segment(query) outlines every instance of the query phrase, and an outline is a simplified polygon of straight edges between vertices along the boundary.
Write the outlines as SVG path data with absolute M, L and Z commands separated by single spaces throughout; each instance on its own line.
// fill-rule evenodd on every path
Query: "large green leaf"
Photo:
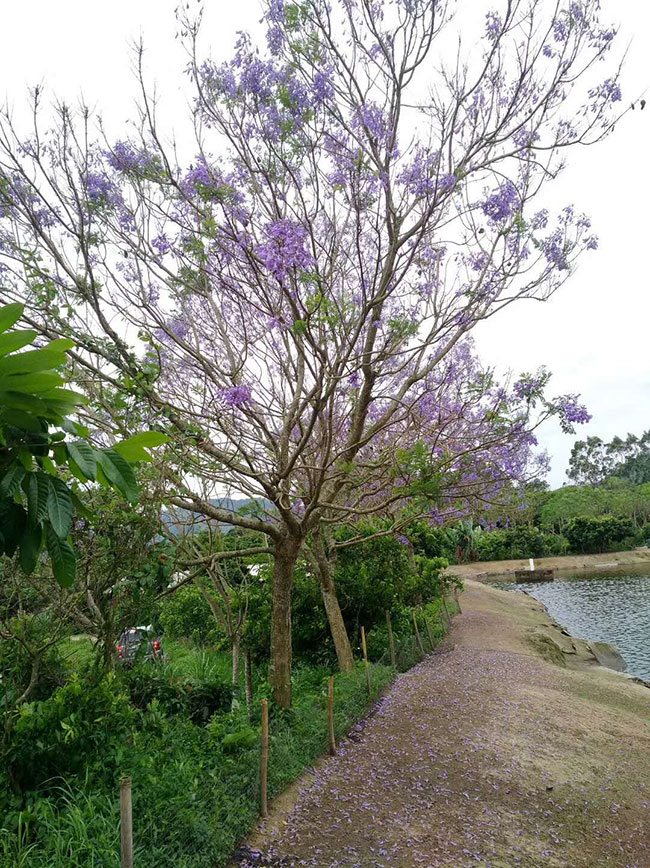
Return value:
M 2 504 L 2 515 L 1 522 L 4 548 L 4 552 L 8 557 L 13 557 L 17 549 L 25 529 L 27 522 L 27 516 L 25 510 L 21 505 L 11 501 L 10 502 L 4 501 Z
M 96 480 L 97 460 L 97 452 L 91 445 L 82 440 L 66 444 L 67 452 L 87 479 L 92 480 Z
M 0 358 L 0 378 L 10 375 L 50 371 L 64 365 L 66 361 L 65 353 L 61 350 L 46 348 L 31 350 L 21 353 L 17 353 L 9 357 Z
M 0 308 L 0 332 L 4 332 L 15 324 L 19 320 L 23 313 L 24 309 L 24 305 L 19 303 L 11 303 Z
M 35 525 L 27 525 L 20 540 L 19 551 L 19 562 L 22 569 L 26 574 L 32 573 L 37 564 L 43 541 L 43 527 L 39 524 Z
M 0 482 L 0 496 L 4 498 L 11 497 L 19 490 L 22 481 L 26 474 L 25 468 L 20 464 L 11 467 L 5 474 Z
M 72 521 L 73 515 L 73 508 L 70 493 L 66 485 L 59 479 L 55 477 L 48 477 L 49 487 L 47 503 L 48 515 L 51 526 L 59 538 L 64 539 L 68 535 Z
M 46 517 L 48 510 L 48 499 L 50 487 L 49 485 L 50 477 L 41 471 L 28 474 L 26 478 L 23 482 L 23 489 L 27 495 L 28 518 L 30 524 L 38 524 Z
M 31 433 L 37 433 L 41 431 L 41 424 L 38 418 L 22 410 L 5 407 L 0 406 L 0 423 L 7 424 Z
M 133 503 L 137 502 L 139 495 L 137 483 L 132 467 L 126 459 L 118 453 L 111 449 L 98 451 L 99 464 L 107 480 L 125 496 L 127 500 Z
M 45 372 L 26 374 L 16 374 L 9 376 L 0 375 L 0 391 L 4 392 L 8 391 L 34 393 L 40 394 L 61 386 L 64 382 L 62 376 L 54 372 L 49 371 Z
M 57 582 L 64 587 L 70 587 L 73 585 L 75 576 L 75 554 L 73 548 L 67 540 L 59 538 L 52 527 L 48 523 L 46 531 L 46 537 L 47 549 L 50 557 L 53 573 Z
M 84 404 L 88 403 L 88 398 L 84 394 L 65 388 L 56 388 L 40 396 L 45 400 L 53 399 L 62 401 L 76 405 Z
M 16 351 L 33 342 L 37 336 L 37 332 L 33 330 L 22 330 L 0 335 L 0 357 Z
M 154 448 L 163 444 L 169 441 L 169 437 L 161 432 L 153 431 L 149 431 L 136 434 L 129 438 L 116 444 L 113 449 L 124 457 L 128 461 L 132 462 L 139 461 L 152 461 L 152 457 L 147 450 L 149 448 Z
M 47 406 L 39 397 L 27 393 L 11 391 L 0 392 L 0 407 L 4 408 L 21 410 L 33 415 L 44 416 L 47 412 Z

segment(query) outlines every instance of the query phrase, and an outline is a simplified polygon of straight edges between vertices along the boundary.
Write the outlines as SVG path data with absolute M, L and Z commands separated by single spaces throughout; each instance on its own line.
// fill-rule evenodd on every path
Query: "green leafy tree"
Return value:
M 611 549 L 618 543 L 633 535 L 634 531 L 633 523 L 628 519 L 611 516 L 604 516 L 597 518 L 576 518 L 569 522 L 566 531 L 566 535 L 572 550 L 578 552 L 603 552 Z
M 25 573 L 33 573 L 44 547 L 47 551 L 55 578 L 62 586 L 72 586 L 75 575 L 75 552 L 69 535 L 75 511 L 86 515 L 85 507 L 63 475 L 73 476 L 82 482 L 95 482 L 118 491 L 132 504 L 138 501 L 138 488 L 131 462 L 152 459 L 147 448 L 159 445 L 168 438 L 160 432 L 143 432 L 111 447 L 97 448 L 89 442 L 90 431 L 70 417 L 88 400 L 81 394 L 66 388 L 62 370 L 67 361 L 66 352 L 75 345 L 70 339 L 59 338 L 42 347 L 32 347 L 38 333 L 32 330 L 11 330 L 22 315 L 25 306 L 16 302 L 0 309 L 0 553 L 12 557 L 18 552 L 19 563 Z
M 583 441 L 576 441 L 572 449 L 567 476 L 576 483 L 582 485 L 600 485 L 613 477 L 619 477 L 637 485 L 650 482 L 650 429 L 638 437 L 629 433 L 625 440 L 616 436 L 606 443 L 598 437 L 590 437 Z

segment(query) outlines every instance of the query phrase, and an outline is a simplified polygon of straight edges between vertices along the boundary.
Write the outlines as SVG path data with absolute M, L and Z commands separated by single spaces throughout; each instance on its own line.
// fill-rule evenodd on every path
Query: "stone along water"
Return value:
M 551 616 L 574 636 L 592 640 L 608 642 L 616 646 L 626 662 L 627 672 L 650 681 L 650 577 L 648 567 L 635 571 L 629 568 L 622 571 L 612 570 L 600 570 L 596 573 L 558 573 L 555 581 L 546 583 L 499 584 L 503 588 L 525 590 L 546 606 Z

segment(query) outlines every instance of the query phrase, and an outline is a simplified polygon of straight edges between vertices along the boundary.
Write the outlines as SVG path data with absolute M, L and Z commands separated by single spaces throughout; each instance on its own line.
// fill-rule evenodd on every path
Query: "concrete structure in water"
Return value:
M 542 568 L 534 569 L 535 568 L 527 570 L 515 570 L 515 577 L 517 581 L 526 582 L 546 582 L 553 581 L 555 576 L 555 570 L 550 568 Z

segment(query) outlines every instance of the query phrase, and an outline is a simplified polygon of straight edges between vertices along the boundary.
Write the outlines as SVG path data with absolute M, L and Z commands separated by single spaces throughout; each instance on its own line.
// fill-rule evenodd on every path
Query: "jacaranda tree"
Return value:
M 244 33 L 230 62 L 217 62 L 200 54 L 200 21 L 183 21 L 195 98 L 192 119 L 197 148 L 191 161 L 166 144 L 145 86 L 134 137 L 108 143 L 89 114 L 60 107 L 54 121 L 42 122 L 41 93 L 34 94 L 35 129 L 26 137 L 5 116 L 0 141 L 0 243 L 3 253 L 2 298 L 27 298 L 26 323 L 47 336 L 73 338 L 76 364 L 108 425 L 125 432 L 155 416 L 173 438 L 167 466 L 169 497 L 177 506 L 268 535 L 274 546 L 273 603 L 270 678 L 278 704 L 291 701 L 291 594 L 294 566 L 306 538 L 327 518 L 349 518 L 349 482 L 362 452 L 401 429 L 413 413 L 436 414 L 427 402 L 429 377 L 474 326 L 517 300 L 549 298 L 567 277 L 580 253 L 597 245 L 587 218 L 571 207 L 541 208 L 540 195 L 561 170 L 565 149 L 598 141 L 608 130 L 621 95 L 615 73 L 602 71 L 616 32 L 601 25 L 597 0 L 546 3 L 513 0 L 488 13 L 471 44 L 457 39 L 465 24 L 454 19 L 453 5 L 437 0 L 307 0 L 295 3 L 271 0 L 263 5 L 268 45 L 258 47 Z M 216 500 L 227 491 L 261 499 L 258 515 L 240 515 Z M 553 402 L 566 424 L 586 418 L 574 395 Z

